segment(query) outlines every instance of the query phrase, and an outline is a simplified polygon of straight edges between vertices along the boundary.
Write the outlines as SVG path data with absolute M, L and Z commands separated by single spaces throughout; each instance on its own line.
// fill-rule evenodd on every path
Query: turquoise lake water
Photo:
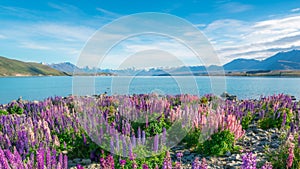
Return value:
M 240 99 L 251 99 L 258 98 L 262 95 L 271 95 L 281 93 L 289 94 L 295 96 L 298 100 L 300 97 L 300 78 L 289 78 L 267 77 L 142 77 L 138 76 L 136 77 L 6 77 L 0 78 L 0 82 L 1 86 L 0 91 L 0 104 L 5 104 L 22 96 L 23 100 L 40 100 L 52 96 L 67 96 L 71 94 L 84 95 L 100 94 L 106 92 L 109 94 L 135 94 L 156 92 L 162 94 L 172 94 L 172 95 L 184 93 L 201 95 L 209 93 L 220 94 L 225 91 L 236 96 Z

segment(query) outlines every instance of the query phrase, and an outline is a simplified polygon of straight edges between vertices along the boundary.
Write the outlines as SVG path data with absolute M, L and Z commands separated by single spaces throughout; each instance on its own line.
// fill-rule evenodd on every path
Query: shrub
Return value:
M 234 138 L 234 134 L 232 133 L 228 130 L 224 130 L 216 133 L 211 136 L 211 138 L 205 141 L 204 142 L 200 147 L 200 150 L 206 155 L 215 155 L 220 156 L 225 155 L 225 153 L 229 151 L 231 152 L 236 151 L 237 148 L 238 150 L 238 147 L 235 147 L 234 144 L 235 139 Z
M 273 110 L 268 113 L 267 116 L 259 120 L 258 123 L 259 127 L 263 129 L 277 128 L 280 129 L 281 127 L 285 127 L 289 126 L 290 121 L 291 123 L 291 119 L 293 116 L 292 111 L 289 111 L 291 110 L 287 108 L 283 108 L 276 111 L 274 112 Z
M 8 115 L 8 112 L 5 110 L 0 110 L 0 115 Z
M 252 113 L 249 111 L 242 119 L 241 121 L 242 129 L 246 130 L 246 128 L 247 130 L 252 121 L 254 117 Z
M 19 114 L 19 115 L 23 114 L 24 110 L 18 105 L 16 104 L 15 104 L 11 105 L 11 106 L 7 108 L 7 111 L 11 114 Z

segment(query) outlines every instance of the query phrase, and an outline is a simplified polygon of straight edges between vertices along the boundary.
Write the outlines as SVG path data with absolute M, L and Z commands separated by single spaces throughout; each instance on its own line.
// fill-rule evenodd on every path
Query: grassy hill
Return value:
M 37 63 L 29 62 L 24 62 L 16 60 L 10 59 L 3 57 L 0 56 L 0 76 L 57 76 L 68 75 L 64 73 L 56 70 L 46 65 L 41 64 Z

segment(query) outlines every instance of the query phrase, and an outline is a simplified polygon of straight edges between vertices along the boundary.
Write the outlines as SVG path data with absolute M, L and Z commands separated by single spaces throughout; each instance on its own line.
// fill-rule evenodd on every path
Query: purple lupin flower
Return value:
M 56 151 L 54 148 L 52 151 L 51 164 L 52 168 L 55 168 L 57 163 L 56 155 Z M 33 155 L 33 154 L 32 153 L 32 155 Z
M 60 167 L 63 167 L 63 154 L 61 153 L 59 154 L 59 158 L 58 162 L 60 163 Z
M 119 136 L 118 132 L 115 133 L 116 145 L 116 151 L 119 152 L 120 150 Z
M 127 149 L 126 151 L 127 148 L 125 136 L 121 135 L 122 139 L 122 148 L 123 156 L 125 157 L 127 154 Z
M 3 150 L 3 151 L 5 155 L 7 160 L 8 159 L 12 161 L 9 162 L 13 165 L 16 165 L 14 164 L 18 162 L 16 160 L 14 156 L 14 154 L 8 149 L 7 149 Z
M 67 155 L 64 155 L 64 159 L 63 166 L 64 169 L 68 169 L 68 159 Z
M 87 144 L 87 140 L 85 134 L 82 134 L 83 142 L 85 146 Z
M 133 131 L 131 142 L 132 142 L 132 146 L 135 147 L 136 147 L 136 138 L 134 133 Z
M 39 148 L 39 150 L 37 152 L 37 168 L 39 169 L 43 169 L 44 167 L 44 157 L 45 153 L 44 152 L 44 148 Z
M 256 156 L 253 155 L 251 151 L 250 153 L 246 153 L 243 157 L 242 155 L 242 160 L 243 162 L 241 168 L 242 169 L 256 169 Z
M 129 141 L 128 148 L 128 153 L 130 157 L 130 153 L 131 155 L 133 151 L 132 149 L 132 145 Z
M 142 131 L 142 144 L 145 145 L 146 141 L 146 135 L 145 131 Z
M 140 146 L 141 142 L 141 130 L 139 126 L 138 128 L 138 143 Z
M 201 164 L 198 157 L 196 157 L 193 162 L 192 165 L 192 169 L 200 169 Z
M 113 137 L 111 137 L 110 142 L 110 151 L 113 155 L 114 153 L 114 141 Z
M 283 120 L 281 126 L 282 127 L 284 127 L 286 123 L 287 115 L 287 113 L 285 111 L 283 115 Z
M 7 159 L 4 154 L 3 150 L 2 150 L 0 146 L 0 164 L 1 168 L 6 169 L 10 169 L 10 167 L 8 163 Z
M 46 166 L 47 168 L 51 168 L 51 152 L 50 148 L 48 148 L 46 154 Z
M 176 155 L 177 158 L 180 162 L 182 157 L 183 157 L 183 153 L 182 152 L 178 152 Z

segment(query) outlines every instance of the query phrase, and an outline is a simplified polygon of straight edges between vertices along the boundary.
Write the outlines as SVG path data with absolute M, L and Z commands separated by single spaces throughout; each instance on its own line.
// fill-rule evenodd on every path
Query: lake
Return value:
M 5 104 L 22 96 L 23 100 L 40 100 L 52 96 L 67 96 L 73 93 L 76 94 L 83 95 L 100 94 L 106 92 L 109 94 L 134 94 L 156 92 L 162 94 L 171 94 L 173 95 L 183 93 L 196 94 L 201 95 L 211 93 L 220 94 L 225 91 L 236 96 L 240 99 L 251 99 L 258 98 L 262 95 L 271 95 L 281 93 L 293 95 L 298 99 L 300 98 L 300 78 L 263 77 L 144 77 L 138 76 L 136 77 L 4 77 L 0 78 L 0 82 L 1 86 L 0 91 L 0 104 Z

